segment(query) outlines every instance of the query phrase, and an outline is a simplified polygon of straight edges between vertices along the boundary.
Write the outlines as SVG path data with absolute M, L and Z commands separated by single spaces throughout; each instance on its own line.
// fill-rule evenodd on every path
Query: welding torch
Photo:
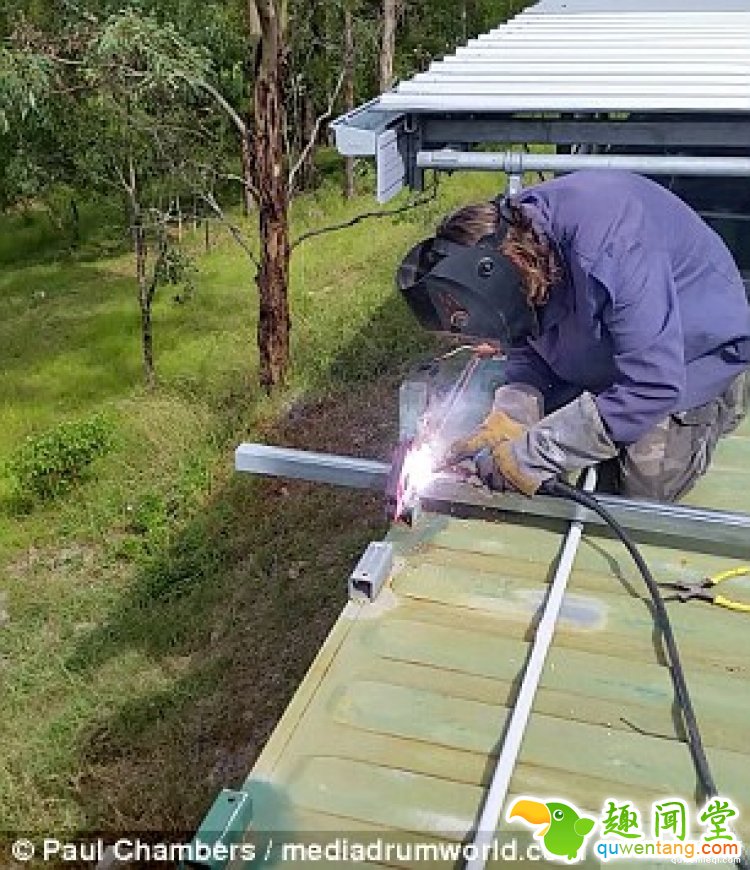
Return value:
M 441 453 L 440 437 L 448 421 L 467 389 L 480 361 L 498 355 L 498 348 L 490 344 L 485 343 L 477 345 L 466 345 L 455 349 L 439 358 L 438 362 L 464 351 L 470 351 L 470 356 L 448 394 L 439 404 L 437 409 L 428 408 L 423 415 L 417 434 L 413 437 L 402 440 L 396 447 L 386 488 L 386 514 L 388 521 L 412 524 L 414 512 L 419 494 L 437 474 L 447 471 L 451 466 Z

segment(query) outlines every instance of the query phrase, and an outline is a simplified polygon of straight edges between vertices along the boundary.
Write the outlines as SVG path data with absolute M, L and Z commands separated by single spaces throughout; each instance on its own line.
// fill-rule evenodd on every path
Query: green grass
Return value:
M 258 438 L 326 449 L 385 455 L 395 432 L 395 387 L 409 359 L 430 347 L 393 291 L 393 270 L 408 246 L 431 230 L 442 211 L 493 192 L 493 178 L 464 175 L 443 185 L 439 203 L 397 219 L 371 221 L 307 242 L 295 252 L 292 265 L 293 373 L 288 389 L 270 401 L 256 388 L 256 293 L 251 264 L 220 226 L 212 229 L 212 250 L 198 256 L 197 292 L 187 304 L 177 304 L 165 292 L 154 305 L 158 388 L 150 393 L 142 388 L 137 308 L 129 254 L 102 254 L 119 246 L 88 210 L 83 248 L 73 255 L 40 213 L 0 221 L 0 706 L 0 831 L 43 833 L 104 828 L 114 831 L 194 828 L 219 788 L 242 780 L 343 602 L 343 580 L 367 541 L 383 531 L 378 496 L 273 481 L 238 479 L 232 472 L 232 449 L 239 438 Z M 25 437 L 101 411 L 114 421 L 114 443 L 106 455 L 94 460 L 89 477 L 67 495 L 19 512 L 6 463 Z M 331 186 L 294 202 L 294 232 L 345 219 L 374 205 L 368 195 L 346 205 Z M 186 243 L 200 252 L 203 236 L 186 231 Z

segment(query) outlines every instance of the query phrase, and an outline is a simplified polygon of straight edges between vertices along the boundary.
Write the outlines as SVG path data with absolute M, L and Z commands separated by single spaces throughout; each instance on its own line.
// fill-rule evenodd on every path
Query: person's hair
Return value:
M 499 248 L 520 272 L 527 299 L 530 305 L 542 305 L 547 301 L 551 286 L 560 279 L 561 267 L 548 240 L 533 228 L 531 220 L 518 205 L 506 203 L 510 226 Z M 484 202 L 465 206 L 444 218 L 437 230 L 437 236 L 463 245 L 474 245 L 484 237 L 497 231 L 505 218 L 500 216 L 496 202 Z

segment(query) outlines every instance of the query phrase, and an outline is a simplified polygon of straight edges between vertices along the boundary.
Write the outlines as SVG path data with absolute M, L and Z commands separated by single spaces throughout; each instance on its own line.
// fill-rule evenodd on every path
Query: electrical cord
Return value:
M 646 562 L 628 533 L 611 514 L 594 496 L 558 479 L 551 479 L 542 485 L 540 492 L 547 495 L 576 502 L 599 515 L 623 543 L 636 564 L 648 588 L 653 604 L 653 611 L 667 651 L 669 667 L 677 699 L 681 709 L 689 746 L 698 778 L 706 800 L 719 794 L 708 762 L 673 631 L 661 592 Z M 750 870 L 750 864 L 743 854 L 735 863 L 743 870 Z

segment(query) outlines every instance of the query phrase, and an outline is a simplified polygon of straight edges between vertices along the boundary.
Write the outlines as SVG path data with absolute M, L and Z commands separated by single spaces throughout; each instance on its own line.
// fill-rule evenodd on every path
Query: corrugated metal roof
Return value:
M 701 111 L 750 112 L 750 10 L 746 3 L 674 2 L 650 3 L 638 2 L 616 3 L 546 0 L 470 43 L 382 96 L 378 105 L 383 110 L 409 112 L 603 111 Z
M 472 826 L 493 769 L 491 765 L 532 636 L 532 628 L 562 536 L 558 531 L 519 524 L 466 521 L 431 515 L 415 533 L 400 529 L 390 534 L 399 554 L 392 584 L 373 605 L 348 604 L 245 784 L 254 800 L 254 832 L 265 828 L 295 842 L 306 832 L 333 832 L 353 838 L 380 834 L 385 840 L 448 838 L 460 843 Z M 559 796 L 598 816 L 607 797 L 631 800 L 645 811 L 652 799 L 694 795 L 695 777 L 689 753 L 674 731 L 674 695 L 669 673 L 655 648 L 653 623 L 641 580 L 619 542 L 587 532 L 577 557 L 566 601 L 511 786 L 511 795 Z M 750 616 L 696 603 L 669 605 L 706 746 L 720 789 L 745 808 L 737 832 L 750 841 L 750 745 L 747 738 L 750 715 Z M 750 423 L 720 443 L 711 471 L 688 499 L 695 504 L 733 510 L 750 510 Z M 739 564 L 735 559 L 651 544 L 642 550 L 658 579 L 694 578 Z M 750 597 L 750 581 L 737 584 Z M 525 837 L 520 826 L 507 835 Z M 390 866 L 411 866 L 396 859 Z M 651 860 L 649 867 L 670 866 Z

